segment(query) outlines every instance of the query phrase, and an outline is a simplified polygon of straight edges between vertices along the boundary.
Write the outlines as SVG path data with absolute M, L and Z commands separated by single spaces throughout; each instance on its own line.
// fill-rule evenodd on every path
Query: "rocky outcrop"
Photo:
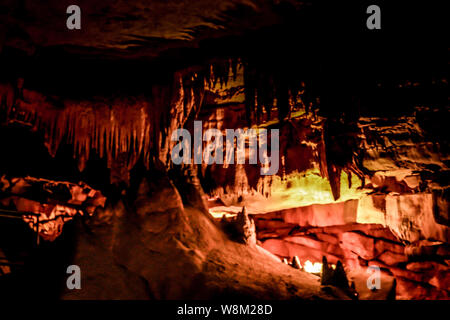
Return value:
M 127 298 L 182 299 L 196 299 L 234 297 L 245 297 L 275 299 L 287 299 L 294 298 L 307 299 L 332 297 L 320 291 L 320 285 L 314 277 L 308 274 L 294 269 L 274 259 L 258 247 L 232 241 L 220 229 L 213 220 L 204 213 L 192 207 L 184 207 L 180 195 L 168 178 L 154 174 L 149 178 L 144 178 L 139 187 L 136 199 L 119 203 L 118 206 L 108 208 L 94 216 L 86 226 L 79 226 L 74 255 L 72 263 L 79 265 L 83 273 L 82 290 L 65 291 L 63 299 L 89 299 L 98 298 L 97 294 L 106 286 L 115 290 L 103 290 L 100 296 L 105 299 Z M 125 274 L 142 288 L 135 292 L 121 291 Z M 112 265 L 108 270 L 112 277 L 100 276 L 99 272 L 104 268 L 108 260 Z M 91 259 L 92 256 L 105 257 L 101 259 Z M 115 277 L 119 266 L 122 271 Z
M 253 215 L 256 227 L 258 239 L 263 247 L 281 258 L 290 260 L 297 256 L 302 264 L 306 261 L 321 262 L 324 256 L 329 263 L 336 264 L 341 260 L 347 272 L 355 275 L 359 279 L 369 266 L 376 266 L 381 268 L 385 281 L 394 292 L 397 299 L 446 299 L 450 298 L 448 276 L 450 268 L 448 257 L 448 247 L 445 242 L 420 240 L 409 244 L 398 237 L 386 226 L 375 224 L 345 223 L 338 225 L 319 227 L 312 227 L 300 219 L 295 223 L 287 223 L 284 219 L 285 215 L 281 212 Z M 362 287 L 363 297 L 371 299 L 377 297 Z M 391 290 L 385 290 L 379 297 L 389 297 Z M 392 283 L 392 279 L 397 279 L 398 286 Z M 367 280 L 369 274 L 364 278 Z
M 416 117 L 401 117 L 397 119 L 361 118 L 359 122 L 361 147 L 360 151 L 360 167 L 365 175 L 364 194 L 353 193 L 354 199 L 337 202 L 332 201 L 270 211 L 270 206 L 261 205 L 266 211 L 262 213 L 256 205 L 251 213 L 256 225 L 257 236 L 263 247 L 282 258 L 290 260 L 297 256 L 301 262 L 308 260 L 320 262 L 324 256 L 331 263 L 342 261 L 347 269 L 356 272 L 371 265 L 381 267 L 388 276 L 399 281 L 396 290 L 398 299 L 448 298 L 450 287 L 446 275 L 449 271 L 448 246 L 450 231 L 447 217 L 448 205 L 446 173 L 449 156 L 440 149 L 438 142 L 431 142 Z M 317 192 L 315 184 L 306 183 L 297 195 L 298 199 L 301 192 Z M 267 197 L 276 203 L 276 187 L 272 184 L 271 194 Z M 227 206 L 222 206 L 220 210 L 227 213 Z M 239 200 L 247 204 L 245 195 Z M 295 185 L 291 183 L 288 189 L 294 190 Z M 319 190 L 327 190 L 322 185 Z M 414 294 L 413 286 L 418 288 Z M 298 152 L 304 156 L 308 153 Z
M 44 179 L 29 177 L 20 178 L 16 177 L 11 178 L 4 175 L 0 179 L 0 209 L 11 210 L 16 213 L 19 218 L 22 214 L 22 219 L 45 240 L 52 241 L 56 239 L 62 232 L 64 223 L 71 220 L 75 215 L 80 214 L 93 215 L 96 209 L 100 207 L 104 207 L 106 199 L 100 191 L 94 189 L 82 182 L 77 184 L 63 181 L 53 181 Z
M 236 217 L 229 220 L 228 221 L 225 217 L 221 220 L 222 228 L 229 233 L 231 238 L 239 242 L 245 243 L 249 245 L 256 245 L 256 234 L 255 225 L 253 219 L 249 217 L 246 211 L 244 206 L 242 210 Z

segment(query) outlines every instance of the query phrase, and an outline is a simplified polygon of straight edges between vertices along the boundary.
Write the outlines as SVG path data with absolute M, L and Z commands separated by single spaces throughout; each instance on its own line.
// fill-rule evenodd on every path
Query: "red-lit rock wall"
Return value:
M 288 101 L 291 107 L 290 118 L 280 122 L 277 116 L 277 108 L 265 109 L 256 125 L 266 128 L 276 127 L 280 129 L 280 170 L 275 177 L 261 177 L 259 166 L 246 164 L 230 166 L 202 164 L 199 174 L 201 183 L 206 192 L 224 207 L 245 206 L 255 221 L 258 239 L 263 247 L 280 257 L 319 261 L 325 255 L 332 264 L 341 260 L 348 269 L 357 269 L 376 264 L 397 279 L 397 298 L 449 298 L 449 272 L 448 165 L 450 160 L 445 145 L 425 131 L 433 117 L 433 110 L 417 109 L 414 115 L 386 118 L 376 117 L 361 117 L 353 123 L 319 116 L 297 101 Z M 63 140 L 73 146 L 73 154 L 79 163 L 79 169 L 83 170 L 87 160 L 94 151 L 107 159 L 112 179 L 128 182 L 129 171 L 141 158 L 147 167 L 153 162 L 160 162 L 169 170 L 172 166 L 169 158 L 174 142 L 169 140 L 173 130 L 183 127 L 191 129 L 193 120 L 203 120 L 203 130 L 211 128 L 222 130 L 248 127 L 247 106 L 242 96 L 245 91 L 238 72 L 236 82 L 218 90 L 206 87 L 202 78 L 200 88 L 185 84 L 187 77 L 177 74 L 171 87 L 153 87 L 151 97 L 94 98 L 90 101 L 75 101 L 62 98 L 56 100 L 34 91 L 0 84 L 0 112 L 7 125 L 20 125 L 43 134 L 50 154 L 54 155 Z M 316 184 L 301 184 L 302 190 L 295 190 L 288 176 L 295 173 L 300 181 L 310 170 L 320 181 Z M 277 180 L 284 182 L 285 193 L 276 198 Z M 341 180 L 343 171 L 347 174 L 349 192 L 345 194 Z M 330 196 L 316 201 L 315 195 L 322 192 Z M 360 182 L 360 187 L 351 182 L 355 175 Z M 19 201 L 15 204 L 19 207 L 32 202 Z
M 365 192 L 350 200 L 330 203 L 322 203 L 286 208 L 280 201 L 280 210 L 271 211 L 261 202 L 261 210 L 253 213 L 247 205 L 245 191 L 256 190 L 258 175 L 249 173 L 247 169 L 231 174 L 225 172 L 236 168 L 225 169 L 218 166 L 204 166 L 218 182 L 211 194 L 219 196 L 210 206 L 220 208 L 217 212 L 232 214 L 237 211 L 232 206 L 245 206 L 255 221 L 258 240 L 262 247 L 280 257 L 290 260 L 297 255 L 303 264 L 306 260 L 321 262 L 324 255 L 331 264 L 341 260 L 348 270 L 364 270 L 373 265 L 379 266 L 384 273 L 396 279 L 396 298 L 401 299 L 448 299 L 450 295 L 450 263 L 449 246 L 450 232 L 448 214 L 448 155 L 436 137 L 428 135 L 424 128 L 423 117 L 419 123 L 419 113 L 424 111 L 417 108 L 416 115 L 389 119 L 379 118 L 360 118 L 355 133 L 360 148 L 355 150 L 354 172 L 359 172 L 364 179 L 362 187 Z M 311 115 L 292 119 L 290 124 L 295 130 L 289 130 L 289 135 L 281 135 L 281 146 L 288 145 L 285 151 L 280 153 L 285 157 L 280 175 L 287 174 L 295 170 L 303 172 L 316 166 L 323 172 L 329 168 L 325 160 L 334 152 L 326 152 L 326 143 L 335 142 L 334 150 L 346 147 L 338 144 L 339 139 L 324 139 L 323 132 L 324 124 Z M 235 128 L 243 124 L 244 106 L 233 104 L 204 110 L 205 127 Z M 270 195 L 274 184 L 268 184 L 267 204 L 273 205 L 278 199 Z M 304 192 L 320 192 L 316 185 L 305 185 Z M 332 179 L 324 175 L 331 184 Z M 425 110 L 430 114 L 434 110 Z
M 97 208 L 105 206 L 106 199 L 101 192 L 93 189 L 83 182 L 77 184 L 68 182 L 39 179 L 31 177 L 19 178 L 9 178 L 5 175 L 0 177 L 0 209 L 6 209 L 13 213 L 22 214 L 23 220 L 45 240 L 49 241 L 53 241 L 62 233 L 64 224 L 78 214 L 83 215 L 93 215 Z
M 327 257 L 328 262 L 335 264 L 340 260 L 348 271 L 363 270 L 372 265 L 380 267 L 382 271 L 396 279 L 396 299 L 449 299 L 450 277 L 450 249 L 447 243 L 436 241 L 421 240 L 414 243 L 409 243 L 396 237 L 389 228 L 380 224 L 362 224 L 351 221 L 346 222 L 346 217 L 356 217 L 356 205 L 351 203 L 358 200 L 353 200 L 349 202 L 325 205 L 317 205 L 265 214 L 253 215 L 257 232 L 257 237 L 262 247 L 282 258 L 286 258 L 290 261 L 294 256 L 298 256 L 302 264 L 307 260 L 314 262 L 321 262 L 323 256 Z M 334 212 L 332 218 L 322 212 Z M 314 217 L 313 221 L 308 217 Z

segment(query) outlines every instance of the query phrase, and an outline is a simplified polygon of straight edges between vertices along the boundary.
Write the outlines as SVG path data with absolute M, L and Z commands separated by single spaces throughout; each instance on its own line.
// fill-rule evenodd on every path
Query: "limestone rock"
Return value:
M 292 259 L 291 266 L 296 269 L 301 269 L 302 267 L 299 259 L 298 256 L 294 256 Z
M 346 224 L 356 222 L 356 218 L 358 202 L 357 200 L 349 200 L 344 202 L 324 204 L 316 204 L 308 206 L 300 207 L 293 209 L 287 209 L 282 212 L 283 220 L 287 223 L 294 223 L 303 226 L 316 226 L 320 227 Z
M 397 254 L 390 251 L 385 251 L 385 252 L 381 254 L 376 258 L 378 259 L 386 264 L 390 266 L 398 265 L 399 263 L 403 263 L 408 261 L 408 257 L 406 255 L 402 254 Z
M 315 236 L 320 240 L 334 245 L 338 245 L 339 244 L 339 240 L 336 236 L 324 233 L 316 233 Z
M 440 242 L 435 242 L 426 240 L 422 240 L 405 246 L 405 254 L 410 257 L 429 257 L 433 256 L 437 254 L 439 249 L 440 248 L 442 243 Z
M 426 272 L 431 270 L 446 271 L 450 268 L 446 265 L 433 261 L 422 261 L 420 262 L 412 262 L 407 264 L 406 267 L 407 270 L 419 272 Z
M 445 290 L 450 291 L 450 273 L 448 272 L 448 268 L 447 270 L 437 272 L 433 278 L 428 282 L 435 287 Z
M 308 274 L 294 270 L 257 246 L 250 246 L 230 240 L 207 215 L 198 209 L 184 206 L 178 201 L 165 206 L 165 212 L 151 211 L 158 208 L 149 204 L 158 201 L 159 192 L 153 192 L 152 184 L 163 186 L 162 194 L 169 194 L 170 189 L 176 193 L 174 185 L 169 183 L 167 178 L 159 177 L 157 181 L 148 184 L 143 195 L 149 201 L 142 201 L 138 196 L 134 205 L 139 214 L 126 212 L 131 209 L 124 205 L 121 209 L 122 213 L 115 213 L 109 224 L 80 225 L 75 242 L 75 255 L 70 263 L 79 265 L 88 275 L 83 281 L 83 290 L 73 290 L 64 294 L 63 298 L 93 299 L 102 287 L 111 288 L 102 296 L 106 299 L 120 298 L 125 299 L 204 299 L 212 297 L 251 297 L 259 299 L 292 298 L 333 298 L 320 290 L 319 283 Z M 136 290 L 121 290 L 122 287 L 131 283 Z M 101 277 L 100 270 L 107 270 L 111 272 L 105 277 Z M 138 287 L 137 282 L 143 285 Z
M 436 240 L 445 242 L 449 242 L 450 238 L 450 233 L 449 228 L 436 222 L 433 210 L 433 195 L 430 193 L 416 193 L 418 194 L 388 195 L 386 198 L 386 222 L 389 227 L 399 238 L 413 242 L 423 239 Z
M 262 243 L 262 247 L 278 256 L 283 257 L 290 257 L 290 253 L 286 243 L 285 241 L 278 239 L 268 239 Z
M 356 253 L 362 258 L 366 260 L 373 260 L 376 256 L 375 245 L 375 241 L 374 239 L 359 233 L 355 232 L 345 232 L 341 235 L 340 239 L 343 247 Z
M 388 300 L 395 299 L 396 280 L 393 276 L 384 271 L 380 271 L 380 288 L 375 290 L 369 289 L 367 282 L 368 278 L 373 274 L 372 271 L 368 271 L 367 266 L 358 270 L 353 269 L 347 273 L 349 280 L 355 283 L 355 289 L 358 293 L 359 300 Z
M 389 251 L 402 255 L 406 254 L 405 253 L 405 246 L 400 243 L 396 242 L 388 241 L 381 239 L 376 239 L 375 244 L 375 249 L 378 254 L 380 254 L 384 252 L 385 251 Z
M 401 300 L 427 300 L 446 299 L 450 298 L 448 291 L 444 290 L 440 290 L 430 285 L 422 284 L 416 282 L 403 279 L 397 279 L 396 294 L 396 299 Z
M 245 209 L 245 207 L 243 207 L 242 211 L 237 215 L 236 219 L 236 223 L 237 231 L 242 237 L 243 242 L 249 244 L 256 244 L 256 235 L 255 224 L 253 220 L 248 215 Z
M 251 245 L 255 245 L 257 241 L 257 237 L 256 232 L 254 220 L 247 215 L 246 211 L 244 206 L 242 211 L 238 213 L 236 217 L 232 217 L 228 219 L 224 216 L 222 217 L 221 224 L 223 228 L 229 235 L 233 240 Z
M 450 246 L 448 245 L 443 245 L 439 246 L 436 252 L 437 255 L 445 257 L 450 257 Z

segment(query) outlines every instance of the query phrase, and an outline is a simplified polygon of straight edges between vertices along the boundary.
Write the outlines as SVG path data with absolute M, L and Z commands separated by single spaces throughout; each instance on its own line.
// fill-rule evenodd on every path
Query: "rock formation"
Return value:
M 326 11 L 318 1 L 272 0 L 176 1 L 118 1 L 109 5 L 96 0 L 83 1 L 83 29 L 68 31 L 61 22 L 67 17 L 63 3 L 53 0 L 45 4 L 27 0 L 0 2 L 0 296 L 37 296 L 70 299 L 218 299 L 230 297 L 260 299 L 354 299 L 357 293 L 359 299 L 450 299 L 450 261 L 448 101 L 448 50 L 428 35 L 446 38 L 438 21 L 422 18 L 425 6 L 400 8 L 412 11 L 390 26 L 389 32 L 371 33 L 361 29 L 358 8 L 349 3 L 333 3 Z M 175 162 L 172 156 L 177 145 L 187 146 L 181 157 L 207 150 L 212 141 L 201 135 L 197 146 L 173 137 L 179 129 L 193 137 L 198 129 L 205 134 L 209 128 L 225 136 L 227 129 L 268 133 L 266 142 L 257 134 L 258 159 L 272 157 L 280 166 L 275 175 L 262 175 L 268 163 L 249 161 L 254 154 L 250 135 L 242 139 L 242 158 L 233 152 L 233 163 Z M 68 265 L 79 265 L 83 273 L 82 291 L 67 290 L 63 283 Z M 366 285 L 371 269 L 379 270 L 382 289 L 372 290 Z M 225 151 L 239 147 L 238 138 L 224 147 Z M 214 148 L 210 158 L 221 154 Z M 418 26 L 409 26 L 410 21 L 418 21 Z

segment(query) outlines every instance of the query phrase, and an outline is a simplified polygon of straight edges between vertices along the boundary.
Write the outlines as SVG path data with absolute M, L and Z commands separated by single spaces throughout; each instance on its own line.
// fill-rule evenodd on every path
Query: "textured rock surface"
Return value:
M 381 272 L 380 283 L 380 288 L 377 290 L 370 290 L 367 285 L 368 278 L 372 273 L 366 268 L 362 268 L 359 270 L 352 270 L 347 273 L 349 281 L 355 282 L 355 289 L 359 296 L 358 296 L 360 300 L 384 300 L 395 299 L 396 281 L 394 277 L 390 275 L 385 272 Z
M 399 281 L 398 297 L 448 297 L 448 245 L 449 157 L 447 137 L 448 109 L 448 81 L 442 71 L 448 66 L 447 49 L 438 50 L 424 38 L 437 32 L 413 32 L 410 43 L 396 36 L 386 43 L 384 35 L 375 42 L 332 26 L 348 7 L 341 2 L 323 15 L 316 6 L 293 0 L 271 1 L 224 0 L 219 4 L 202 1 L 131 2 L 118 0 L 108 6 L 97 1 L 81 1 L 83 30 L 68 32 L 62 24 L 66 4 L 51 0 L 46 11 L 41 3 L 25 0 L 0 3 L 0 53 L 1 57 L 0 118 L 2 127 L 19 128 L 38 134 L 53 157 L 65 147 L 70 149 L 81 171 L 97 157 L 105 160 L 112 185 L 129 185 L 132 175 L 139 176 L 139 165 L 151 171 L 160 166 L 177 176 L 183 170 L 170 165 L 170 152 L 175 142 L 169 139 L 176 128 L 192 129 L 194 119 L 204 120 L 204 128 L 280 128 L 280 170 L 277 176 L 261 177 L 259 165 L 209 166 L 204 164 L 189 173 L 196 177 L 194 186 L 173 180 L 182 194 L 178 194 L 167 179 L 145 180 L 137 190 L 122 188 L 113 201 L 123 198 L 120 204 L 98 212 L 89 226 L 79 225 L 74 261 L 83 265 L 88 277 L 88 290 L 80 293 L 83 298 L 95 297 L 166 298 L 223 296 L 232 293 L 254 297 L 314 297 L 317 287 L 303 274 L 294 273 L 261 247 L 230 242 L 205 213 L 205 195 L 197 190 L 203 188 L 216 205 L 211 211 L 218 215 L 234 215 L 245 206 L 250 216 L 239 214 L 235 240 L 255 244 L 253 222 L 261 245 L 283 258 L 297 257 L 319 261 L 325 255 L 331 263 L 340 260 L 354 270 L 377 264 Z M 38 200 L 6 199 L 21 209 L 37 210 Z M 117 293 L 128 281 L 136 290 Z M 298 36 L 307 45 L 306 50 L 296 50 Z M 358 30 L 350 19 L 343 30 Z M 107 264 L 114 265 L 104 277 L 101 271 Z M 128 191 L 138 199 L 124 199 Z M 319 36 L 308 33 L 309 29 L 321 32 Z M 117 282 L 106 283 L 115 274 Z M 65 297 L 74 297 L 77 293 L 67 292 Z M 102 285 L 111 291 L 101 292 Z
M 293 209 L 284 210 L 282 216 L 283 220 L 288 223 L 294 223 L 300 226 L 316 226 L 321 227 L 326 226 L 339 225 L 356 222 L 358 200 L 349 200 L 347 201 L 334 204 L 319 204 L 306 207 L 301 207 Z
M 207 1 L 184 1 L 154 2 L 136 1 L 132 3 L 125 1 L 119 1 L 106 4 L 100 1 L 81 1 L 77 3 L 84 15 L 81 34 L 68 33 L 64 23 L 68 4 L 50 0 L 45 10 L 40 6 L 31 1 L 16 2 L 7 0 L 2 2 L 0 18 L 5 25 L 5 34 L 0 47 L 7 46 L 23 50 L 29 54 L 33 54 L 40 47 L 71 46 L 79 50 L 74 52 L 90 55 L 102 53 L 108 56 L 133 57 L 154 57 L 169 48 L 188 46 L 190 41 L 203 39 L 206 35 L 212 37 L 222 34 L 225 25 L 229 27 L 228 34 L 241 33 L 243 28 L 247 30 L 247 24 L 242 25 L 231 13 L 239 7 L 246 9 L 246 17 L 252 27 L 268 25 L 276 21 L 277 17 L 265 1 L 228 0 L 213 4 Z M 27 17 L 24 23 L 23 15 Z M 21 32 L 14 32 L 17 28 Z
M 262 243 L 262 247 L 283 259 L 291 260 L 296 255 L 302 264 L 307 260 L 314 262 L 320 262 L 324 256 L 331 263 L 335 264 L 340 260 L 351 275 L 361 299 L 385 299 L 389 298 L 408 299 L 448 299 L 450 285 L 448 277 L 450 266 L 445 260 L 449 256 L 447 245 L 442 242 L 423 240 L 406 245 L 399 240 L 387 226 L 376 224 L 365 224 L 351 223 L 339 225 L 322 227 L 301 226 L 294 224 L 288 224 L 283 221 L 281 212 L 254 215 L 258 238 Z M 366 266 L 375 266 L 381 269 L 381 275 L 382 289 L 373 291 L 367 289 L 366 281 L 370 275 Z
M 439 224 L 436 222 L 433 210 L 433 199 L 432 194 L 415 194 L 411 195 L 388 195 L 386 198 L 386 218 L 388 226 L 401 238 L 413 242 L 422 239 L 426 239 L 449 242 L 450 236 L 450 230 L 447 226 Z
M 300 298 L 309 299 L 316 297 L 327 298 L 325 294 L 320 292 L 320 286 L 316 279 L 308 274 L 294 269 L 272 258 L 258 248 L 231 241 L 217 226 L 211 218 L 196 209 L 184 207 L 178 194 L 168 179 L 162 178 L 156 181 L 154 175 L 151 180 L 143 179 L 137 198 L 133 203 L 134 210 L 133 218 L 129 219 L 129 208 L 122 205 L 106 209 L 105 213 L 94 219 L 86 230 L 79 233 L 73 263 L 79 265 L 84 273 L 83 291 L 66 291 L 62 298 L 69 299 L 81 298 L 86 299 L 97 298 L 97 293 L 106 285 L 114 290 L 102 292 L 101 297 L 110 299 L 121 298 L 189 299 L 213 297 Z M 135 292 L 119 291 L 125 284 L 122 280 L 127 275 L 136 283 L 140 283 L 140 289 Z M 109 260 L 113 267 L 110 271 L 113 277 L 99 276 L 99 272 Z M 93 255 L 106 256 L 105 259 L 89 259 Z M 119 273 L 115 282 L 115 272 Z M 172 200 L 167 202 L 169 195 Z
M 98 207 L 104 207 L 106 199 L 101 192 L 94 189 L 82 182 L 77 184 L 68 182 L 39 179 L 31 177 L 19 178 L 9 178 L 4 175 L 0 178 L 0 209 L 8 209 L 24 213 L 22 218 L 32 229 L 37 231 L 37 222 L 39 217 L 39 236 L 46 240 L 53 241 L 62 233 L 64 223 L 71 220 L 77 214 L 82 214 L 92 215 Z M 26 215 L 27 212 L 36 215 Z

